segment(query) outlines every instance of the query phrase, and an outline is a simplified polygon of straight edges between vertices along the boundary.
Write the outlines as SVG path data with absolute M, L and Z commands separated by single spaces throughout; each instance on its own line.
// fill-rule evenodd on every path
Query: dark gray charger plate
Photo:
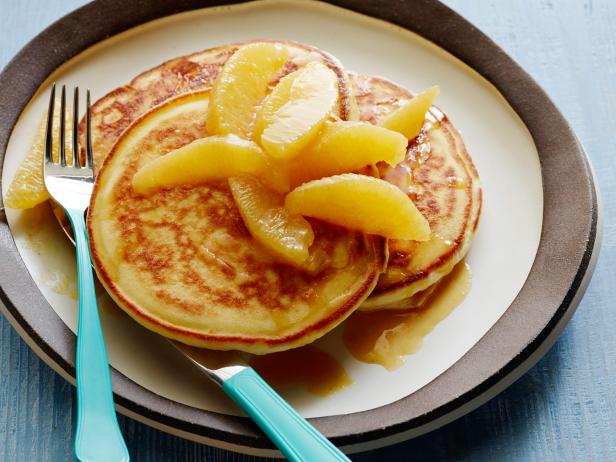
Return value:
M 494 396 L 530 368 L 554 342 L 575 309 L 592 275 L 600 241 L 599 204 L 591 169 L 582 148 L 564 118 L 534 80 L 486 36 L 460 16 L 436 0 L 417 0 L 410 5 L 394 0 L 335 0 L 328 3 L 390 22 L 419 34 L 463 61 L 491 82 L 507 100 L 529 129 L 540 156 L 544 199 L 543 227 L 538 251 L 530 273 L 521 291 L 502 317 L 478 343 L 452 367 L 432 382 L 413 394 L 386 406 L 360 413 L 311 419 L 312 423 L 337 445 L 354 452 L 384 445 L 427 432 L 468 412 Z M 225 4 L 242 3 L 237 1 L 184 0 L 172 2 L 165 0 L 100 0 L 89 4 L 64 17 L 43 31 L 19 52 L 0 75 L 0 175 L 10 134 L 21 112 L 46 78 L 60 65 L 95 43 L 148 21 L 184 11 Z M 3 312 L 26 341 L 49 364 L 65 376 L 74 378 L 75 337 L 44 299 L 20 257 L 3 214 L 0 201 L 0 297 L 6 308 Z M 112 369 L 112 379 L 116 402 L 122 411 L 150 424 L 187 437 L 244 451 L 272 448 L 271 444 L 248 419 L 209 412 L 183 405 L 158 396 Z

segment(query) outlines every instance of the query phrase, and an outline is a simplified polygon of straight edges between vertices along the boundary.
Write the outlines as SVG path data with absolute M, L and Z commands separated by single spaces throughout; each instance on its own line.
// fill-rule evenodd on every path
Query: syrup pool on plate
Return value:
M 262 376 L 267 381 L 278 386 L 291 386 L 298 385 L 302 386 L 312 393 L 322 396 L 326 396 L 336 392 L 352 384 L 352 380 L 336 359 L 326 352 L 312 345 L 308 345 L 298 348 L 260 356 L 256 355 L 251 358 L 249 362 Z
M 467 264 L 463 261 L 455 266 L 451 273 L 443 278 L 422 306 L 404 311 L 388 310 L 372 312 L 357 312 L 345 321 L 343 339 L 348 350 L 359 361 L 381 365 L 389 370 L 393 370 L 401 366 L 404 361 L 403 357 L 416 352 L 420 349 L 425 336 L 433 330 L 436 325 L 450 314 L 464 299 L 470 290 L 471 280 L 471 274 Z
M 183 346 L 182 350 L 190 350 L 191 357 L 207 368 L 215 369 L 228 366 L 249 364 L 269 383 L 275 387 L 292 387 L 299 386 L 316 395 L 325 396 L 332 394 L 353 383 L 353 382 L 344 369 L 335 358 L 328 353 L 312 345 L 305 346 L 280 352 L 263 355 L 248 355 L 233 351 L 219 351 Z
M 21 241 L 25 247 L 38 254 L 42 260 L 45 270 L 37 271 L 32 277 L 39 285 L 47 287 L 57 293 L 77 300 L 78 296 L 77 285 L 77 273 L 74 249 L 65 237 L 63 232 L 57 223 L 50 205 L 45 202 L 30 209 L 22 211 L 14 227 L 13 233 L 17 241 Z

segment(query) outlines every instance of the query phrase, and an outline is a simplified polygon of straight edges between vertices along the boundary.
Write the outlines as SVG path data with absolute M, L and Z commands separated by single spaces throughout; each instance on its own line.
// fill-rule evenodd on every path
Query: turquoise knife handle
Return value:
M 349 461 L 347 457 L 303 418 L 287 403 L 251 368 L 246 368 L 223 382 L 223 389 L 255 422 L 290 461 L 312 462 Z
M 118 424 L 115 411 L 107 356 L 99 318 L 89 249 L 83 211 L 66 209 L 67 214 L 71 221 L 75 237 L 78 272 L 79 309 L 76 363 L 77 401 L 77 420 L 75 442 L 75 456 L 79 461 L 106 462 L 129 462 L 129 455 Z

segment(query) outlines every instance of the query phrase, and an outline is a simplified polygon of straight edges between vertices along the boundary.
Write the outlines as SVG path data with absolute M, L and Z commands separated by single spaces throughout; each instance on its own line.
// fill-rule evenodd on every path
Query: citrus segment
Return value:
M 385 117 L 378 125 L 401 133 L 409 139 L 415 138 L 420 132 L 424 122 L 426 113 L 430 108 L 434 100 L 438 95 L 440 91 L 438 86 L 433 86 L 413 98 L 406 104 Z
M 270 114 L 262 114 L 264 119 L 261 143 L 265 150 L 275 158 L 288 159 L 294 156 L 305 147 L 317 134 L 333 108 L 338 98 L 338 78 L 332 70 L 318 62 L 310 62 L 304 67 L 297 71 L 288 92 L 288 100 Z M 283 89 L 280 93 L 281 100 L 270 103 L 274 106 L 278 106 L 282 101 Z
M 242 174 L 259 174 L 264 171 L 267 163 L 264 153 L 255 143 L 241 139 L 234 135 L 229 135 L 225 137 L 215 136 L 198 139 L 147 163 L 137 171 L 132 181 L 133 189 L 140 194 L 147 194 L 157 189 L 183 185 L 192 185 L 214 180 L 225 179 L 230 176 Z
M 271 93 L 266 97 L 257 113 L 255 125 L 253 133 L 253 140 L 260 142 L 263 131 L 267 125 L 271 124 L 275 113 L 286 103 L 289 101 L 293 83 L 301 72 L 295 71 L 283 77 L 273 89 Z
M 252 236 L 266 248 L 285 262 L 299 266 L 307 260 L 309 254 L 308 250 L 314 239 L 314 234 L 310 224 L 302 216 L 289 214 L 283 203 L 283 197 L 269 190 L 255 178 L 246 176 L 229 178 L 229 185 L 235 201 L 245 224 Z
M 31 208 L 45 201 L 50 197 L 44 185 L 43 169 L 46 129 L 46 116 L 41 122 L 36 131 L 31 149 L 18 168 L 13 180 L 10 185 L 4 200 L 6 208 L 25 209 Z M 52 154 L 54 161 L 58 160 L 60 110 L 55 110 L 53 120 L 53 142 Z M 67 111 L 65 127 L 66 152 L 67 162 L 72 163 L 72 153 L 69 142 L 72 138 L 72 114 Z M 56 108 L 59 108 L 59 101 L 56 101 Z
M 381 235 L 389 238 L 424 241 L 430 239 L 430 228 L 427 221 L 408 197 L 395 186 L 383 180 L 358 174 L 345 174 L 308 182 L 291 191 L 286 197 L 285 206 L 291 213 L 321 219 L 328 222 L 367 233 Z
M 244 46 L 238 50 L 227 60 L 216 80 L 212 89 L 207 121 L 207 129 L 209 133 L 221 135 L 234 134 L 246 139 L 250 139 L 255 119 L 255 115 L 258 107 L 267 93 L 269 84 L 275 77 L 288 58 L 288 51 L 283 45 L 265 42 L 261 42 Z
M 293 159 L 288 169 L 292 185 L 296 186 L 306 181 L 358 170 L 363 167 L 382 161 L 394 166 L 404 159 L 406 153 L 407 139 L 399 133 L 363 122 L 341 121 L 325 125 L 317 142 Z

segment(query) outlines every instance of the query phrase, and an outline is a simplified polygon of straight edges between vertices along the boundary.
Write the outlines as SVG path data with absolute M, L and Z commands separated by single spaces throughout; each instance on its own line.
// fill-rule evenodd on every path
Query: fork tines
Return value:
M 72 145 L 73 161 L 72 166 L 76 168 L 93 168 L 93 159 L 91 141 L 90 92 L 88 88 L 86 94 L 86 109 L 85 120 L 86 124 L 85 137 L 85 163 L 82 165 L 79 147 L 79 87 L 75 87 L 73 100 Z M 45 152 L 45 162 L 51 164 L 55 163 L 53 159 L 53 119 L 54 113 L 56 84 L 54 83 L 51 90 L 46 129 Z M 59 162 L 62 167 L 67 166 L 66 153 L 65 133 L 66 103 L 66 90 L 65 85 L 62 85 L 60 103 L 59 144 L 58 148 L 59 156 Z

